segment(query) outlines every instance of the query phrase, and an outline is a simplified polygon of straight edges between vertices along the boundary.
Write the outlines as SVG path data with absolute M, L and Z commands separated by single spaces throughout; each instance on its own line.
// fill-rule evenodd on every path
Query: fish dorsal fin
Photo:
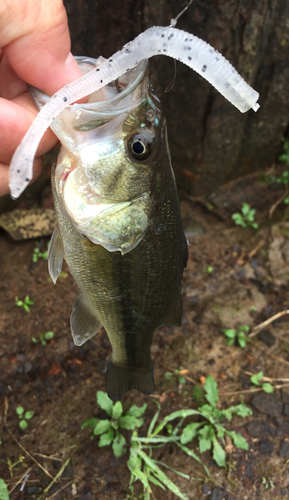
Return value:
M 73 338 L 75 345 L 80 346 L 96 334 L 102 327 L 102 325 L 95 315 L 92 313 L 85 303 L 82 295 L 80 294 L 76 300 L 73 305 L 70 321 L 71 330 Z
M 168 325 L 177 326 L 181 326 L 182 322 L 183 309 L 182 305 L 182 301 L 181 294 L 179 294 L 179 296 L 174 307 L 171 312 L 166 319 L 163 324 L 164 326 Z
M 106 382 L 106 389 L 109 397 L 114 401 L 120 400 L 126 392 L 132 389 L 137 389 L 145 394 L 149 394 L 153 393 L 154 389 L 153 364 L 151 360 L 146 368 L 140 369 L 142 368 L 137 369 L 136 367 L 124 366 L 119 365 L 110 360 L 108 364 L 105 382 Z
M 62 239 L 59 230 L 58 226 L 55 227 L 49 246 L 48 253 L 48 269 L 52 280 L 55 284 L 60 273 L 62 269 L 63 262 L 64 256 L 64 251 Z

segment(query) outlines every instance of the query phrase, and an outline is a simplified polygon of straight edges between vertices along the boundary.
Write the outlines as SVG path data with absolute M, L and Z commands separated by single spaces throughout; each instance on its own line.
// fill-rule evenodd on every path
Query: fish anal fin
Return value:
M 120 400 L 126 392 L 132 389 L 137 389 L 145 394 L 149 394 L 153 393 L 154 389 L 153 364 L 151 361 L 147 369 L 139 369 L 132 367 L 127 367 L 119 365 L 110 360 L 108 364 L 105 381 L 106 383 L 106 388 L 108 396 L 114 401 Z
M 55 285 L 62 268 L 64 256 L 64 251 L 62 239 L 59 230 L 58 226 L 56 226 L 50 241 L 47 258 L 48 258 L 48 268 L 50 276 Z
M 70 321 L 71 330 L 73 338 L 75 345 L 80 346 L 96 334 L 102 327 L 102 325 L 95 315 L 92 313 L 85 303 L 82 295 L 80 294 L 76 300 L 73 305 Z
M 169 325 L 176 326 L 180 327 L 182 323 L 182 316 L 183 314 L 182 299 L 180 294 L 179 297 L 177 301 L 176 302 L 175 306 L 167 317 L 165 321 L 163 322 L 163 326 Z

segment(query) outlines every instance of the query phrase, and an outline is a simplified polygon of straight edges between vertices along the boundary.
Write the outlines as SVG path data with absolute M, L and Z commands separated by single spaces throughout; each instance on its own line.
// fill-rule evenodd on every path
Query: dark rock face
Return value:
M 270 394 L 264 393 L 262 392 L 252 398 L 251 403 L 259 412 L 269 415 L 271 417 L 277 417 L 281 416 L 283 405 L 278 395 L 274 393 Z
M 286 25 L 289 0 L 270 0 L 247 2 L 232 0 L 222 0 L 215 2 L 200 1 L 194 2 L 178 22 L 177 27 L 186 30 L 208 42 L 228 59 L 242 76 L 260 93 L 261 107 L 256 114 L 252 111 L 242 114 L 229 103 L 201 77 L 182 64 L 177 64 L 176 83 L 169 93 L 164 92 L 174 75 L 173 61 L 166 57 L 152 58 L 150 64 L 153 84 L 164 105 L 167 120 L 174 167 L 179 186 L 192 194 L 210 193 L 229 180 L 263 168 L 267 168 L 272 164 L 288 125 L 289 107 L 289 65 L 288 61 L 289 39 L 286 34 L 288 30 Z M 142 31 L 154 25 L 169 25 L 171 19 L 179 13 L 181 8 L 179 0 L 125 0 L 121 2 L 64 0 L 68 15 L 72 41 L 72 51 L 74 55 L 100 56 L 109 57 Z
M 276 342 L 275 336 L 268 330 L 263 329 L 263 330 L 260 331 L 258 335 L 258 339 L 260 340 L 267 345 L 267 346 L 272 347 Z

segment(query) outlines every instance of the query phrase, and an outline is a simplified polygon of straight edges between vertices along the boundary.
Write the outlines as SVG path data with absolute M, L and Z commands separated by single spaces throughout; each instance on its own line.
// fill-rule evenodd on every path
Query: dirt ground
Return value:
M 242 433 L 249 445 L 248 453 L 227 445 L 227 470 L 221 469 L 214 463 L 210 451 L 200 456 L 211 473 L 211 482 L 202 477 L 203 469 L 193 460 L 174 447 L 166 447 L 155 451 L 155 456 L 174 468 L 201 480 L 188 481 L 171 473 L 167 474 L 191 499 L 244 500 L 289 498 L 289 315 L 284 315 L 271 323 L 243 349 L 236 345 L 228 346 L 221 328 L 234 328 L 246 324 L 252 328 L 279 312 L 287 309 L 289 301 L 289 224 L 285 205 L 280 203 L 270 220 L 268 215 L 270 207 L 282 194 L 282 185 L 269 186 L 256 175 L 223 188 L 209 200 L 189 199 L 181 192 L 182 213 L 189 242 L 189 259 L 183 282 L 183 322 L 181 328 L 165 327 L 156 332 L 152 348 L 156 386 L 155 395 L 145 396 L 135 391 L 128 392 L 123 400 L 124 409 L 147 402 L 144 434 L 156 409 L 153 398 L 161 402 L 162 417 L 180 408 L 198 408 L 192 394 L 194 383 L 188 380 L 180 386 L 176 375 L 167 380 L 164 373 L 184 367 L 187 377 L 200 384 L 209 373 L 214 377 L 220 390 L 219 408 L 225 408 L 244 400 L 253 409 L 253 415 L 244 419 L 237 417 L 225 424 L 227 428 Z M 50 280 L 45 259 L 31 262 L 36 240 L 14 241 L 2 230 L 0 236 L 0 367 L 0 434 L 2 441 L 0 448 L 0 476 L 8 483 L 11 500 L 38 499 L 51 480 L 47 472 L 54 478 L 66 463 L 62 475 L 41 499 L 73 499 L 124 500 L 129 492 L 128 450 L 122 458 L 115 458 L 110 447 L 98 448 L 98 438 L 90 440 L 90 430 L 80 428 L 84 420 L 93 416 L 104 418 L 96 402 L 96 390 L 105 390 L 104 377 L 111 346 L 104 330 L 80 348 L 73 344 L 69 326 L 69 317 L 77 289 L 67 267 L 55 286 Z M 230 216 L 244 200 L 257 208 L 258 231 L 234 226 Z M 273 386 L 284 386 L 267 395 L 252 386 L 249 375 L 260 372 L 272 379 Z M 35 412 L 25 431 L 20 429 L 16 408 L 20 405 Z M 23 299 L 27 294 L 34 303 L 29 313 L 15 305 L 15 296 Z M 40 343 L 34 344 L 31 339 L 51 330 L 55 336 L 45 346 Z M 153 486 L 154 499 L 174 500 L 176 496 Z M 141 498 L 142 486 L 135 484 L 136 498 Z M 199 456 L 198 444 L 195 439 L 190 445 Z M 42 243 L 42 251 L 46 248 L 47 237 Z

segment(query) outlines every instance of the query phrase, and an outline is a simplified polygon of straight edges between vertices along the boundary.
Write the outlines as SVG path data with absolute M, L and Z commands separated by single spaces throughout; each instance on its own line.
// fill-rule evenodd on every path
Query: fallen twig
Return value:
M 26 471 L 25 472 L 15 484 L 11 489 L 9 492 L 9 495 L 11 495 L 11 494 L 16 488 L 30 472 L 32 469 L 32 467 L 31 467 Z M 25 482 L 26 483 L 27 479 Z
M 47 494 L 50 489 L 56 481 L 60 478 L 64 471 L 71 459 L 73 455 L 73 453 L 63 464 L 58 472 L 55 477 L 56 478 L 51 478 L 53 479 L 45 489 L 38 499 L 39 500 L 41 499 L 43 495 Z
M 252 387 L 251 389 L 248 389 L 231 392 L 224 392 L 226 393 L 219 392 L 219 396 L 234 396 L 240 394 L 251 393 L 263 391 L 263 388 L 261 387 L 256 388 Z M 289 384 L 281 384 L 274 386 L 274 390 L 277 389 L 282 389 L 288 387 L 289 387 Z
M 260 346 L 256 343 L 250 339 L 250 344 L 257 348 L 273 359 L 279 363 L 283 364 L 287 366 L 289 366 L 289 362 L 275 355 L 270 353 L 264 348 Z
M 51 500 L 59 493 L 73 483 L 73 480 L 70 481 L 60 489 L 54 493 L 54 494 L 47 498 L 47 500 Z
M 289 378 L 273 378 L 264 376 L 263 375 L 262 380 L 270 382 L 274 381 L 285 382 L 289 382 Z M 256 373 L 252 373 L 247 371 L 244 371 L 244 373 L 250 376 L 252 376 L 256 375 Z
M 280 317 L 281 317 L 284 315 L 289 314 L 289 308 L 288 310 L 282 311 L 276 314 L 265 321 L 256 326 L 251 333 L 250 335 L 249 333 L 249 337 L 252 337 L 256 335 L 260 330 L 266 326 L 267 326 Z
M 286 184 L 285 187 L 285 191 L 271 207 L 269 211 L 269 218 L 271 219 L 273 215 L 274 211 L 281 202 L 287 197 L 288 193 L 288 184 Z

